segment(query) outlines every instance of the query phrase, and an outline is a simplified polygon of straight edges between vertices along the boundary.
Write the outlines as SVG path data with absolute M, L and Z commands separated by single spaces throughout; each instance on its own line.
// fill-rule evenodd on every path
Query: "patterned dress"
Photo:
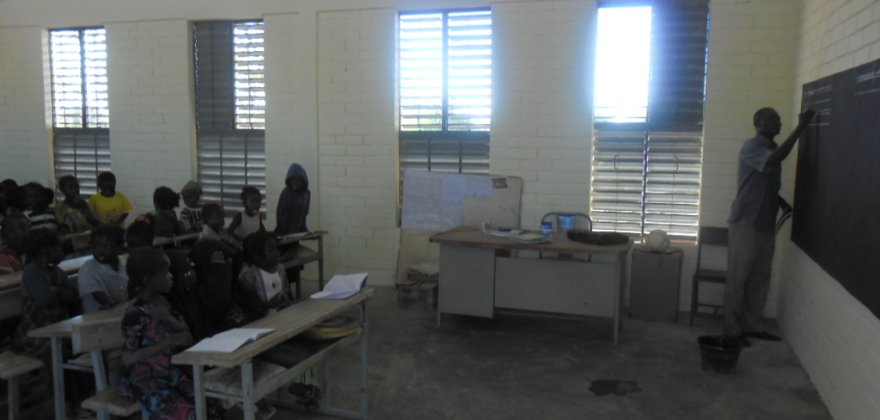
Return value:
M 187 420 L 196 418 L 193 384 L 185 372 L 177 366 L 171 364 L 171 357 L 178 349 L 173 346 L 166 346 L 157 354 L 147 359 L 136 362 L 129 367 L 128 374 L 122 381 L 122 394 L 139 402 L 151 419 L 164 420 Z M 153 314 L 157 307 L 155 302 L 146 302 L 136 297 L 126 310 L 122 323 L 125 350 L 135 350 L 162 343 L 172 334 L 179 332 L 172 329 L 169 324 L 157 319 Z

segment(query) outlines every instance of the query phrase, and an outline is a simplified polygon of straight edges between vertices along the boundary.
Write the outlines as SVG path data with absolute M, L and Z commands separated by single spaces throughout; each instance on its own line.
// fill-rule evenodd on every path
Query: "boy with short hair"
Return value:
M 199 183 L 191 180 L 186 183 L 181 190 L 181 196 L 184 202 L 184 207 L 180 212 L 181 234 L 201 232 L 203 223 L 202 206 L 200 201 L 202 193 L 202 189 Z
M 111 308 L 128 300 L 127 287 L 128 279 L 124 265 L 119 257 L 124 241 L 124 231 L 120 226 L 103 225 L 94 229 L 91 236 L 94 248 L 93 259 L 86 261 L 80 269 L 78 276 L 79 293 L 82 298 L 83 313 L 90 313 Z
M 128 215 L 134 208 L 126 196 L 121 192 L 116 191 L 116 176 L 111 172 L 103 172 L 98 175 L 97 181 L 99 190 L 99 194 L 94 194 L 89 200 L 89 208 L 99 223 L 121 226 Z

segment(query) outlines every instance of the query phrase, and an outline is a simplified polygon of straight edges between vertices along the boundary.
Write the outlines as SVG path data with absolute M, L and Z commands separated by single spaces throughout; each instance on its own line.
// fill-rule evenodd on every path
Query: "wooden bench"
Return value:
M 7 381 L 8 393 L 8 420 L 19 420 L 19 390 L 18 377 L 24 374 L 42 368 L 44 364 L 38 359 L 14 353 L 9 350 L 0 354 L 0 378 Z
M 123 397 L 119 394 L 119 390 L 115 387 L 111 387 L 99 392 L 83 401 L 82 407 L 99 413 L 99 418 L 108 418 L 107 416 L 112 415 L 126 418 L 135 414 L 142 410 L 142 417 L 144 420 L 148 419 L 146 412 L 143 412 L 139 403 L 131 401 Z

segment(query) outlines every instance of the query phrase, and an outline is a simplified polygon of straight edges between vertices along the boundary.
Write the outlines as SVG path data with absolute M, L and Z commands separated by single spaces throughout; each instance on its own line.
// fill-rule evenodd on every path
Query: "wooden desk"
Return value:
M 197 233 L 192 233 L 180 235 L 172 237 L 160 237 L 154 238 L 153 242 L 153 246 L 160 247 L 171 244 L 178 246 L 183 242 L 194 241 L 198 239 L 200 233 L 196 232 Z
M 488 235 L 475 228 L 460 228 L 433 235 L 429 241 L 440 244 L 440 272 L 437 321 L 439 327 L 443 313 L 449 313 L 492 318 L 497 308 L 585 316 L 607 316 L 613 318 L 615 346 L 618 341 L 626 259 L 632 243 L 612 246 L 600 246 L 571 241 L 561 233 L 556 233 L 549 244 L 525 244 L 506 237 Z M 518 258 L 519 251 L 533 251 L 539 254 L 554 253 L 591 256 L 590 261 L 558 258 Z
M 292 258 L 283 255 L 281 263 L 286 268 L 294 267 L 317 261 L 319 273 L 318 279 L 319 283 L 319 290 L 323 290 L 324 285 L 323 236 L 329 232 L 321 230 L 312 232 L 290 234 L 279 238 L 279 245 L 286 245 L 306 241 L 314 240 L 318 242 L 317 252 L 309 248 L 301 246 L 297 248 L 296 253 Z M 297 288 L 296 293 L 298 299 L 300 296 L 300 285 L 297 281 Z
M 85 341 L 104 340 L 121 340 L 121 321 L 128 303 L 127 302 L 108 310 L 78 316 L 30 331 L 28 335 L 33 337 L 50 339 L 51 347 L 51 361 L 53 377 L 53 385 L 55 416 L 55 420 L 62 420 L 66 418 L 65 409 L 64 367 L 62 347 L 62 340 L 71 338 L 75 354 L 82 347 Z M 100 370 L 96 374 L 96 378 L 107 378 L 103 370 L 103 363 L 99 353 L 92 352 L 93 367 Z M 106 387 L 106 383 L 97 379 L 96 388 L 102 390 Z M 111 337 L 111 332 L 117 335 Z
M 0 278 L 0 320 L 7 319 L 20 315 L 21 309 L 21 292 L 20 287 L 22 276 L 22 271 L 1 275 Z M 62 261 L 58 266 L 70 276 L 76 274 L 84 263 L 90 259 L 92 259 L 92 255 L 88 255 Z
M 206 418 L 206 396 L 237 400 L 242 402 L 245 420 L 254 420 L 254 403 L 276 389 L 294 380 L 310 367 L 320 362 L 332 352 L 357 340 L 361 342 L 362 383 L 361 388 L 361 412 L 354 412 L 325 408 L 318 411 L 341 417 L 367 419 L 367 347 L 368 329 L 366 309 L 366 300 L 376 292 L 372 289 L 365 289 L 359 293 L 345 300 L 317 300 L 307 299 L 245 326 L 244 328 L 274 328 L 273 332 L 256 341 L 247 344 L 229 353 L 185 351 L 173 356 L 172 362 L 176 364 L 184 364 L 193 366 L 197 419 L 202 420 Z M 270 349 L 305 331 L 326 319 L 358 306 L 361 310 L 362 332 L 346 337 L 323 349 L 297 365 L 278 374 L 260 384 L 254 384 L 253 358 L 261 353 Z M 241 369 L 241 395 L 236 395 L 206 391 L 204 373 L 204 366 L 212 366 Z

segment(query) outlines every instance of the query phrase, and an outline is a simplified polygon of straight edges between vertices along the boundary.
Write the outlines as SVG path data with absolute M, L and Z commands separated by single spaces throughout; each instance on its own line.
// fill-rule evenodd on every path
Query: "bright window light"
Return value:
M 598 22 L 594 93 L 594 118 L 596 122 L 644 122 L 647 114 L 652 10 L 648 5 L 637 7 L 617 7 L 599 8 L 598 13 Z

